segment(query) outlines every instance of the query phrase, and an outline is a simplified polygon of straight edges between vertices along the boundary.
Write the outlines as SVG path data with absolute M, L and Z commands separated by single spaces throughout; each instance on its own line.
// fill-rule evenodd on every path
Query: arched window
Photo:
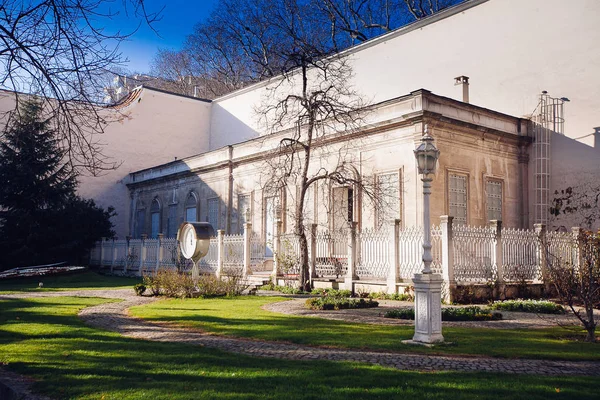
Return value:
M 189 222 L 194 222 L 198 221 L 198 200 L 197 196 L 194 192 L 190 192 L 186 200 L 185 205 L 185 220 Z
M 152 202 L 150 210 L 151 218 L 151 238 L 157 238 L 161 228 L 160 226 L 161 218 L 160 219 L 161 213 L 161 205 L 157 197 Z

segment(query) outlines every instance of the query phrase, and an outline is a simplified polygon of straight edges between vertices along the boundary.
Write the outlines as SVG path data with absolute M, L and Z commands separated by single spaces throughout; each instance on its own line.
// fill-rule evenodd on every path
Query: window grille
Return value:
M 135 232 L 134 237 L 138 239 L 142 237 L 141 236 L 145 231 L 145 209 L 142 209 L 137 211 L 136 217 Z
M 379 200 L 379 204 L 376 210 L 376 215 L 377 227 L 381 227 L 384 223 L 393 221 L 401 218 L 401 203 L 400 180 L 398 172 L 394 172 L 390 173 L 385 173 L 377 175 L 377 189 Z
M 160 213 L 161 209 L 160 202 L 155 198 L 152 203 L 150 210 L 151 214 L 151 238 L 157 238 L 160 231 Z
M 502 220 L 502 182 L 490 180 L 486 182 L 486 192 L 487 196 L 486 200 L 487 208 L 487 216 L 488 220 Z
M 449 174 L 448 196 L 449 200 L 449 215 L 454 217 L 454 224 L 467 225 L 467 175 Z
M 208 221 L 213 227 L 216 230 L 220 229 L 219 224 L 219 199 L 217 198 L 211 198 L 213 199 L 208 199 Z

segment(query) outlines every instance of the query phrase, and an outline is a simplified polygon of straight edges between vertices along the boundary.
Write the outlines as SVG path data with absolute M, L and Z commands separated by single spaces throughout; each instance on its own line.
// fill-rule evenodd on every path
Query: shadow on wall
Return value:
M 552 171 L 550 199 L 555 215 L 551 219 L 552 228 L 565 227 L 569 229 L 573 226 L 579 226 L 589 229 L 600 229 L 600 211 L 599 207 L 600 191 L 600 147 L 592 147 L 570 138 L 562 135 L 554 134 L 552 138 Z M 595 144 L 600 145 L 597 140 Z
M 210 140 L 210 150 L 214 150 L 225 146 L 246 141 L 259 136 L 259 134 L 256 130 L 245 123 L 217 102 L 212 102 Z M 257 119 L 253 110 L 248 118 Z M 244 110 L 249 108 L 247 104 L 243 104 Z
M 184 176 L 176 175 L 171 179 L 158 179 L 136 184 L 129 185 L 131 195 L 132 207 L 130 222 L 130 233 L 133 238 L 140 238 L 143 234 L 150 238 L 156 238 L 160 232 L 167 237 L 175 237 L 180 224 L 186 221 L 196 221 L 209 222 L 217 233 L 218 228 L 234 234 L 242 233 L 245 216 L 234 207 L 236 201 L 232 202 L 231 213 L 225 199 L 228 192 L 228 177 L 226 169 L 218 172 L 220 176 L 213 178 L 210 185 L 196 175 Z M 177 167 L 186 163 L 178 162 Z

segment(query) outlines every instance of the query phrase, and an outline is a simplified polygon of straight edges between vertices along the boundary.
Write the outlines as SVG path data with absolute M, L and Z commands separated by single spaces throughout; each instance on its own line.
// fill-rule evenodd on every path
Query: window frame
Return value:
M 446 214 L 451 216 L 450 209 L 451 209 L 450 200 L 450 180 L 452 175 L 461 176 L 465 178 L 465 220 L 464 225 L 469 225 L 470 217 L 469 203 L 470 201 L 470 176 L 469 172 L 463 170 L 455 169 L 446 169 L 446 188 L 445 192 L 446 200 L 445 204 L 446 208 Z M 456 216 L 451 215 L 454 217 L 454 223 L 458 223 Z
M 487 221 L 490 221 L 489 214 L 489 200 L 488 183 L 492 183 L 499 184 L 500 188 L 500 219 L 497 220 L 502 221 L 505 214 L 504 209 L 505 201 L 504 196 L 505 198 L 504 180 L 493 176 L 484 175 L 484 185 L 483 185 L 485 204 L 485 216 Z
M 217 207 L 216 213 L 217 217 L 217 222 L 216 226 L 213 226 L 215 233 L 220 229 L 220 222 L 221 202 L 219 197 L 209 197 L 211 198 L 207 198 L 207 211 L 206 222 L 210 223 L 210 209 L 211 201 L 216 201 Z
M 399 169 L 383 170 L 375 173 L 375 188 L 377 196 L 381 196 L 381 192 L 380 177 L 386 175 L 391 175 L 396 174 L 398 179 L 398 190 L 397 194 L 398 198 L 398 217 L 394 219 L 394 224 L 396 219 L 400 219 L 400 226 L 402 227 L 404 220 L 404 197 L 402 177 L 403 177 L 403 169 L 401 168 Z M 376 209 L 374 217 L 374 228 L 381 228 L 385 222 L 382 218 L 380 209 Z

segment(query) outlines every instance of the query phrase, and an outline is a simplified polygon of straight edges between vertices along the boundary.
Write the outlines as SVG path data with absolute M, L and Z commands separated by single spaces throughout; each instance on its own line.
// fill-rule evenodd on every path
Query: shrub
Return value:
M 315 289 L 310 293 L 318 295 L 322 297 L 341 298 L 347 298 L 352 297 L 352 292 L 349 290 L 342 289 L 338 290 L 339 289 L 325 288 L 317 288 L 319 289 Z
M 146 273 L 143 277 L 143 283 L 146 287 L 146 288 L 150 290 L 152 296 L 159 296 L 161 293 L 160 281 L 151 275 L 146 275 Z
M 214 297 L 227 296 L 231 297 L 240 295 L 248 287 L 242 283 L 241 278 L 236 276 L 228 276 L 219 279 L 213 275 L 204 275 L 199 277 L 198 286 L 198 292 L 201 297 Z
M 307 293 L 300 289 L 293 286 L 287 286 L 289 285 L 283 286 L 273 284 L 275 283 L 270 282 L 269 283 L 264 285 L 259 288 L 262 290 L 268 290 L 277 291 L 284 294 L 305 294 Z
M 442 321 L 485 321 L 502 320 L 502 314 L 498 312 L 492 312 L 491 310 L 473 306 L 474 307 L 450 307 L 442 309 Z M 415 316 L 414 308 L 401 308 L 399 309 L 391 310 L 385 313 L 383 317 L 410 320 L 414 320 Z
M 146 286 L 144 284 L 140 283 L 139 283 L 135 285 L 134 286 L 134 290 L 137 296 L 142 296 L 146 290 Z
M 181 272 L 171 269 L 161 269 L 153 275 L 144 275 L 144 283 L 151 291 L 153 296 L 164 295 L 168 297 L 180 297 L 184 298 L 193 296 L 196 289 L 192 278 L 190 274 L 185 272 Z
M 414 300 L 413 296 L 407 293 L 394 293 L 390 294 L 383 292 L 372 292 L 374 293 L 370 293 L 368 297 L 372 299 L 383 300 L 387 300 L 408 301 L 414 301 Z
M 317 298 L 307 299 L 306 304 L 307 307 L 314 310 L 332 310 L 351 309 L 370 308 L 379 306 L 378 302 L 368 299 L 352 299 L 336 297 L 319 297 Z
M 490 307 L 495 310 L 512 311 L 532 313 L 555 314 L 561 314 L 565 312 L 565 309 L 560 305 L 550 301 L 542 300 L 527 300 L 518 299 L 514 300 L 494 301 Z

